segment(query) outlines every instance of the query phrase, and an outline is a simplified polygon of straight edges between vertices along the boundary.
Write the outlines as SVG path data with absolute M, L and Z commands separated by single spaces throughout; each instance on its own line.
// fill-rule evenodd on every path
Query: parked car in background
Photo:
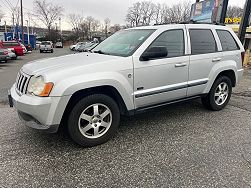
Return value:
M 81 46 L 82 45 L 86 44 L 86 42 L 80 42 L 76 44 L 75 51 L 79 51 L 78 50 Z
M 7 62 L 7 61 L 9 58 L 7 49 L 0 48 L 0 62 Z
M 98 45 L 98 43 L 87 42 L 89 43 L 82 44 L 78 49 L 79 52 L 88 52 L 89 51 Z
M 24 54 L 23 47 L 22 49 L 21 43 L 20 43 L 16 41 L 1 41 L 0 44 L 0 48 L 9 48 L 13 51 L 14 51 L 17 56 L 23 56 Z
M 17 58 L 17 54 L 16 56 L 15 51 L 9 48 L 6 50 L 8 51 L 8 55 L 9 59 L 16 60 Z
M 69 49 L 71 50 L 75 50 L 76 44 L 72 44 L 74 45 L 70 45 Z
M 23 50 L 23 53 L 26 54 L 27 54 L 28 51 L 27 51 L 26 47 L 22 44 L 20 44 Z
M 70 49 L 74 51 L 77 51 L 80 46 L 86 43 L 87 42 L 78 42 L 77 44 L 73 45 L 70 46 Z
M 53 53 L 53 45 L 51 41 L 42 41 L 40 45 L 40 53 L 47 52 L 49 52 Z
M 61 42 L 56 42 L 55 47 L 56 48 L 63 48 L 63 43 Z
M 36 49 L 39 49 L 40 47 L 41 41 L 36 41 Z

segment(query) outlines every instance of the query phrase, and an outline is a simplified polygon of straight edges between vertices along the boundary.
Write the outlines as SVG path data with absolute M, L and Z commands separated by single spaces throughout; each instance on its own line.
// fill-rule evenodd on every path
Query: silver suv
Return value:
M 116 33 L 101 43 L 90 52 L 40 60 L 24 65 L 18 74 L 16 82 L 11 89 L 10 102 L 14 104 L 20 117 L 29 127 L 56 133 L 60 125 L 66 124 L 69 134 L 74 141 L 83 146 L 88 147 L 97 145 L 108 141 L 116 132 L 119 125 L 121 115 L 133 115 L 144 110 L 184 100 L 200 97 L 204 106 L 209 109 L 217 111 L 223 109 L 229 102 L 232 90 L 241 78 L 243 74 L 242 62 L 243 60 L 244 48 L 234 32 L 225 26 L 200 24 L 178 24 L 174 25 L 150 26 L 124 30 Z
M 40 53 L 47 52 L 49 52 L 53 53 L 53 45 L 51 41 L 42 41 L 40 45 Z

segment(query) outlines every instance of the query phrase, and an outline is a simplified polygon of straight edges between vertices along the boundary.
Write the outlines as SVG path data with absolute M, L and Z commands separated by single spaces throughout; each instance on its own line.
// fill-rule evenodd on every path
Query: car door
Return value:
M 145 50 L 150 49 L 157 46 L 166 47 L 168 53 L 166 57 L 150 59 L 146 61 L 142 61 L 137 55 L 133 56 L 134 66 L 134 96 L 135 108 L 138 108 L 155 105 L 166 102 L 186 97 L 187 88 L 188 74 L 189 56 L 186 56 L 187 37 L 185 27 L 181 26 L 173 26 L 173 29 L 165 30 L 158 35 L 150 44 Z
M 189 25 L 187 26 L 189 38 L 190 54 L 189 77 L 188 81 L 188 85 L 187 96 L 193 96 L 197 95 L 202 94 L 206 87 L 209 81 L 210 73 L 214 65 L 222 60 L 222 53 L 218 52 L 221 51 L 219 42 L 216 38 L 216 32 L 212 26 L 208 25 L 208 28 L 203 28 L 199 25 L 193 24 L 195 25 Z

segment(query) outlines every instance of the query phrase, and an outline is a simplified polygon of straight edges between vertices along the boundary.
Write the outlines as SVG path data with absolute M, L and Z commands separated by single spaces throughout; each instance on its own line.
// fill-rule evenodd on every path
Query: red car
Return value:
M 24 54 L 23 49 L 20 43 L 16 41 L 1 41 L 0 44 L 0 48 L 8 48 L 13 49 L 17 56 L 23 56 Z

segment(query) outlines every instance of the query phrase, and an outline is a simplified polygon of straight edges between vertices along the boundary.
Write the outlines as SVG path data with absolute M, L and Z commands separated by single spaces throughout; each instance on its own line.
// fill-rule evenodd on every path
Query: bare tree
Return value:
M 81 25 L 83 21 L 83 17 L 81 15 L 72 13 L 73 14 L 69 14 L 68 17 L 68 23 L 71 25 L 72 29 L 74 32 L 75 37 L 74 38 L 76 39 L 80 37 L 80 32 L 82 28 L 81 29 Z
M 88 38 L 91 39 L 92 38 L 92 34 L 91 29 L 92 31 L 92 25 L 95 20 L 92 16 L 88 16 L 85 20 L 86 23 L 88 27 Z
M 227 10 L 227 14 L 226 17 L 232 18 L 237 17 L 242 17 L 243 11 L 244 10 L 240 7 L 236 6 L 229 6 Z
M 121 30 L 121 26 L 118 24 L 116 24 L 110 27 L 110 32 L 113 33 L 117 32 L 117 31 Z
M 140 25 L 140 22 L 142 18 L 141 9 L 141 3 L 139 2 L 135 3 L 134 3 L 132 7 L 129 7 L 128 12 L 126 16 L 126 21 L 130 23 L 129 24 L 131 25 L 131 27 L 137 26 L 136 27 Z
M 176 4 L 166 10 L 166 14 L 165 18 L 164 23 L 177 23 L 182 22 L 189 21 L 190 17 L 190 13 L 191 7 L 190 3 L 178 3 L 180 4 Z
M 63 9 L 62 7 L 58 5 L 54 5 L 46 0 L 34 0 L 34 6 L 37 16 L 37 17 L 48 29 L 49 36 L 51 39 L 51 29 L 54 22 L 62 15 Z
M 73 14 L 69 14 L 68 17 L 68 22 L 71 26 L 73 30 L 77 32 L 79 28 L 79 26 L 82 20 L 82 17 L 78 14 L 71 13 Z
M 142 16 L 142 25 L 150 25 L 150 23 L 152 20 L 154 16 L 155 13 L 156 15 L 156 5 L 153 3 L 149 1 L 144 1 L 142 2 L 141 3 L 141 7 L 140 12 Z
M 154 20 L 154 23 L 158 24 L 163 23 L 174 23 L 186 21 L 189 21 L 190 16 L 190 12 L 191 6 L 189 2 L 187 2 L 176 4 L 170 7 L 169 7 L 165 4 L 155 4 L 149 1 L 144 1 L 133 4 L 133 6 L 128 8 L 128 11 L 126 17 L 127 24 L 131 26 L 131 27 L 143 25 L 150 25 Z
M 107 39 L 108 35 L 108 31 L 110 26 L 111 20 L 108 18 L 107 17 L 104 21 L 104 28 L 105 26 L 104 31 Z

